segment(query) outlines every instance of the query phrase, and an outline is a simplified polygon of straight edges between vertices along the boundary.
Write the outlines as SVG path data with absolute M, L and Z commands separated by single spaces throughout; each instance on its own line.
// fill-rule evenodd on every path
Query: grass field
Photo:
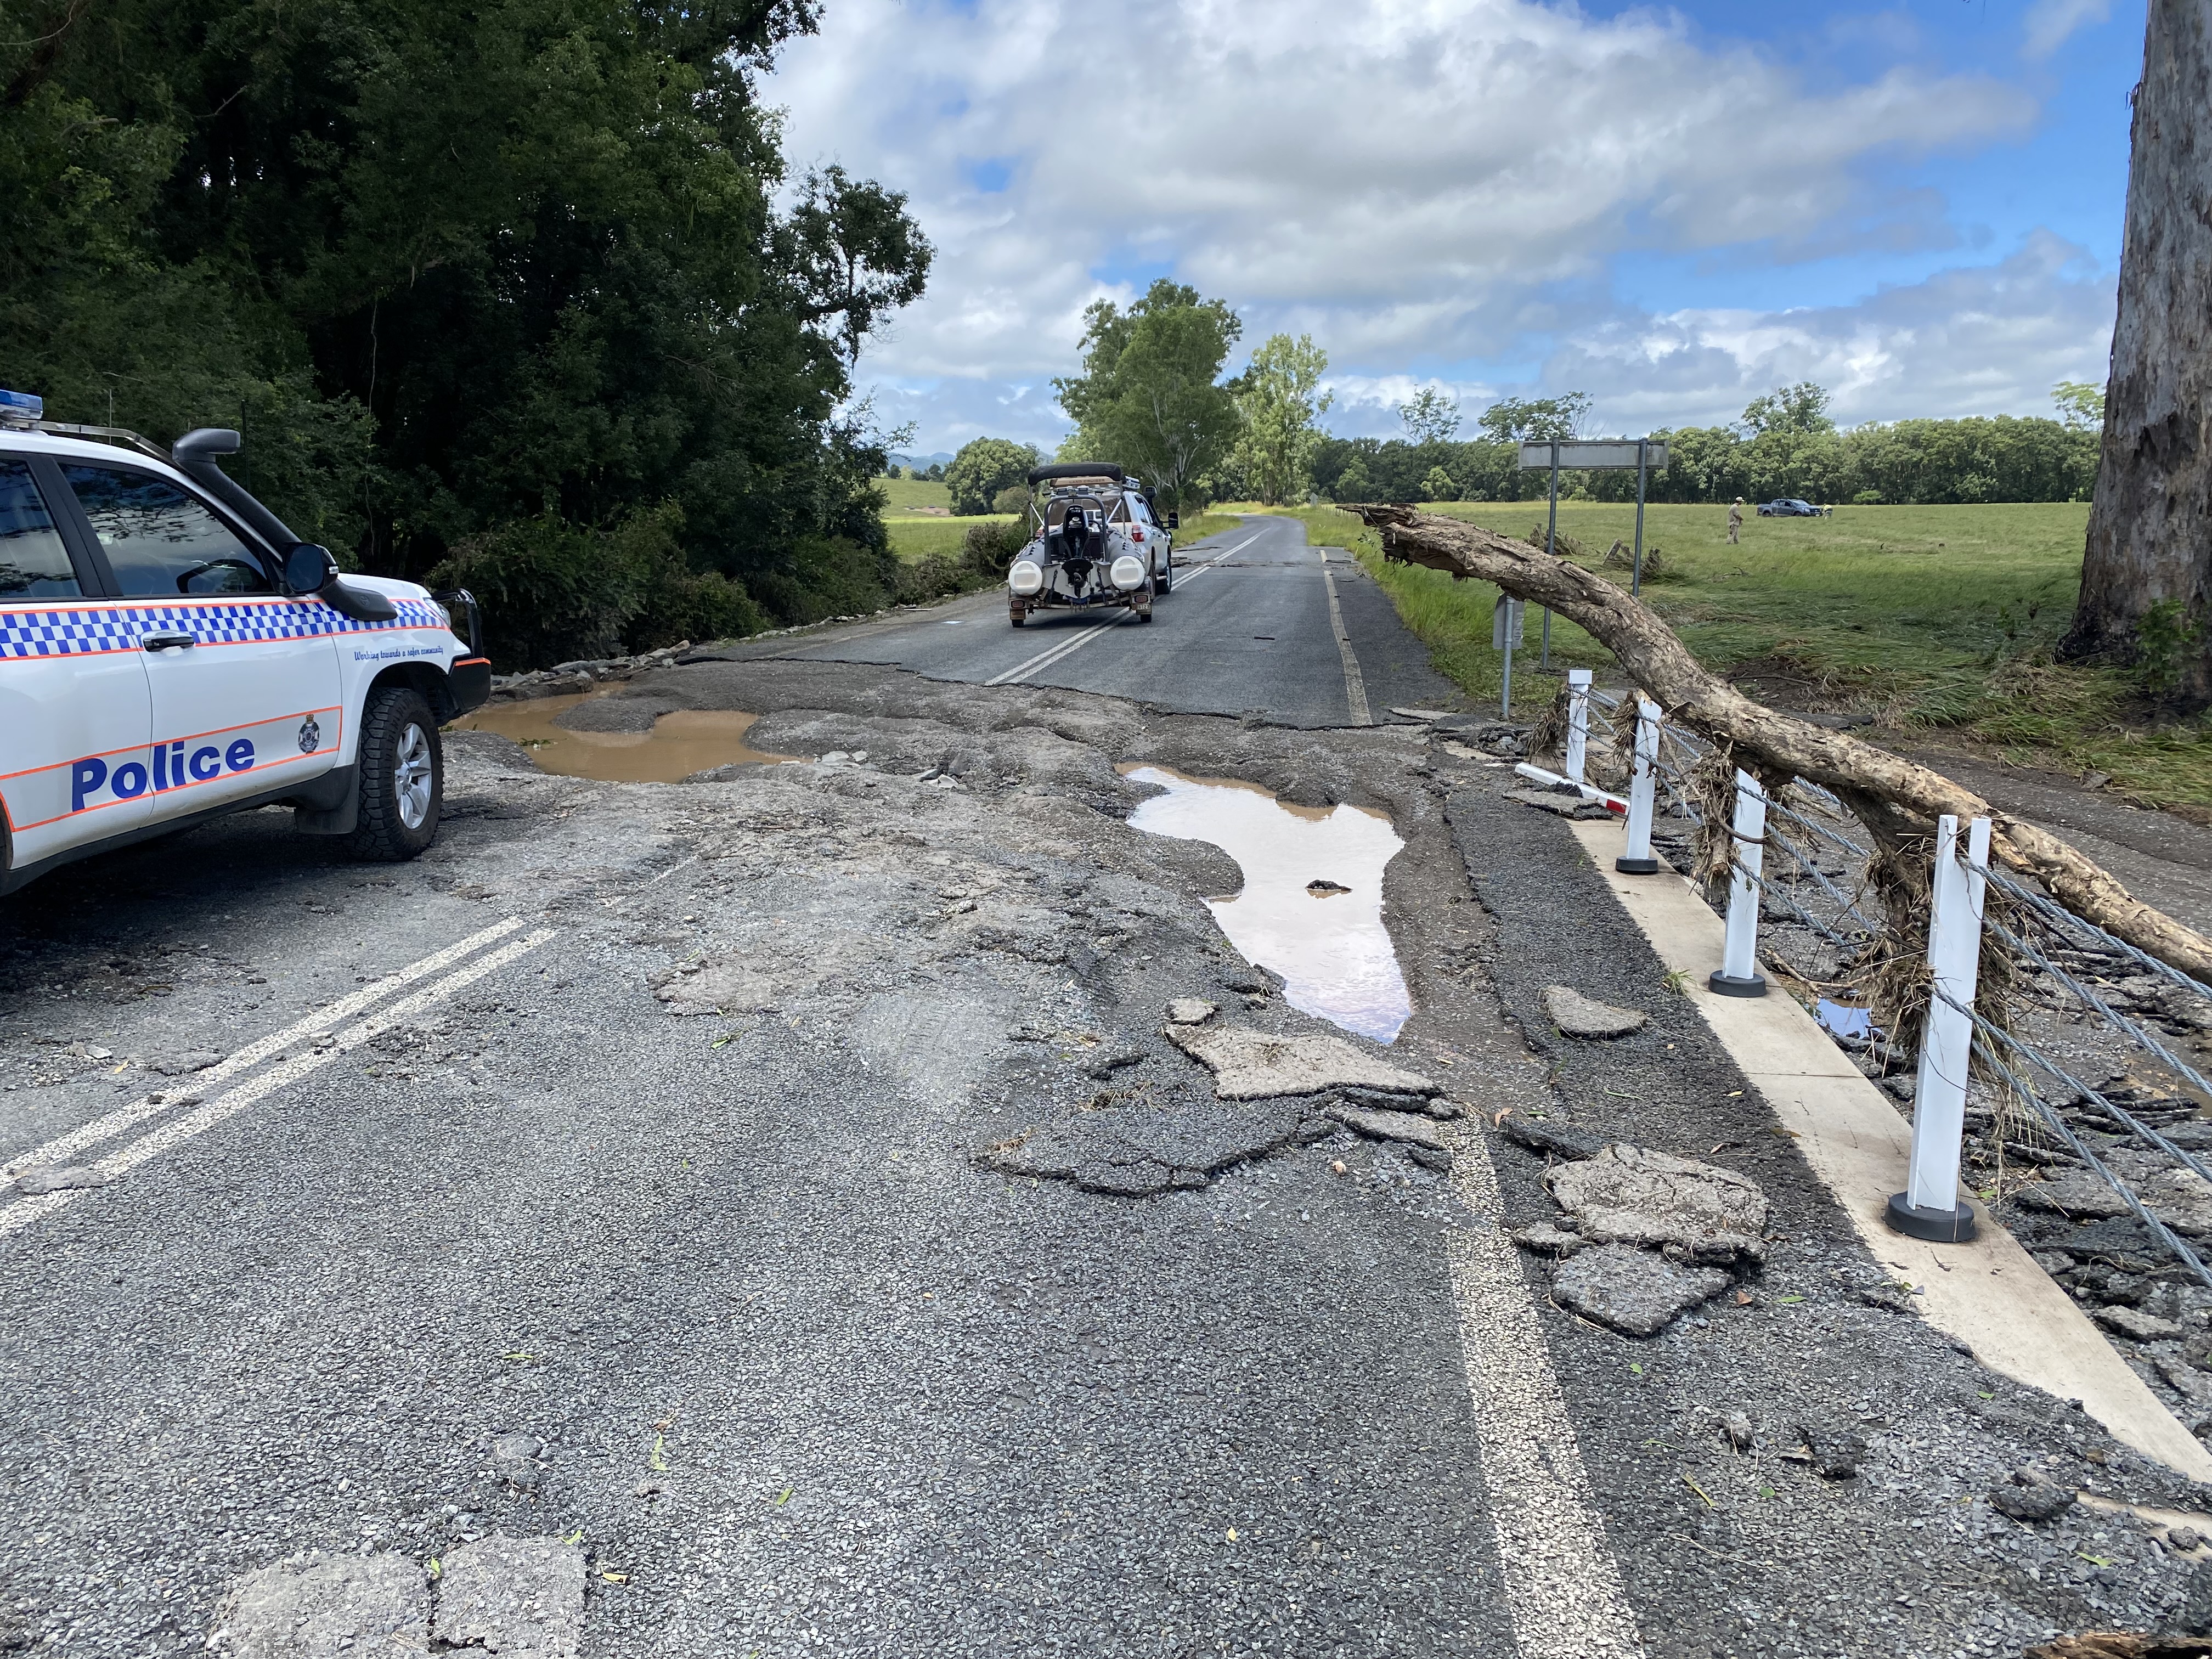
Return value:
M 1753 672 L 1800 708 L 1869 713 L 1893 729 L 1954 732 L 1996 746 L 2015 761 L 2076 772 L 2102 771 L 2145 801 L 2212 806 L 2212 737 L 2203 722 L 2161 723 L 2149 716 L 2130 673 L 2055 665 L 2051 650 L 2069 621 L 2075 596 L 2087 510 L 2085 503 L 1922 507 L 1839 507 L 1830 519 L 1745 520 L 1741 544 L 1727 545 L 1725 508 L 1667 505 L 1646 508 L 1645 546 L 1660 550 L 1661 574 L 1644 594 L 1709 667 Z M 1495 588 L 1383 561 L 1374 534 L 1334 507 L 1295 509 L 1315 542 L 1352 547 L 1382 582 L 1442 671 L 1479 703 L 1496 703 L 1500 659 L 1489 647 Z M 1561 503 L 1559 524 L 1595 565 L 1613 542 L 1633 538 L 1633 504 Z M 1428 507 L 1504 532 L 1540 538 L 1546 505 L 1538 503 L 1439 503 Z M 1540 710 L 1556 683 L 1535 675 L 1540 617 L 1527 618 L 1527 650 L 1516 653 L 1516 710 Z M 1570 623 L 1553 621 L 1553 666 L 1609 667 L 1610 655 Z
M 905 477 L 897 479 L 877 479 L 877 483 L 885 493 L 887 500 L 886 516 L 912 512 L 915 507 L 927 507 L 951 508 L 950 488 L 941 482 L 933 483 Z
M 984 515 L 957 518 L 927 516 L 902 516 L 895 513 L 886 513 L 884 520 L 894 554 L 909 562 L 933 554 L 953 556 L 961 552 L 968 528 L 979 524 L 1013 522 L 1010 515 Z

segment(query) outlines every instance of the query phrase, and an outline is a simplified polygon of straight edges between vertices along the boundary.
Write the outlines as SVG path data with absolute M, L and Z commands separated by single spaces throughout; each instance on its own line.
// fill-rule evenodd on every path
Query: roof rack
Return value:
M 76 438 L 106 443 L 129 449 L 164 463 L 172 462 L 171 452 L 131 429 L 42 421 L 39 421 L 33 429 L 52 435 Z
M 1126 477 L 1124 469 L 1116 464 L 1100 462 L 1080 462 L 1043 465 L 1030 470 L 1027 475 L 1027 483 L 1033 487 L 1042 483 L 1106 482 L 1119 486 Z

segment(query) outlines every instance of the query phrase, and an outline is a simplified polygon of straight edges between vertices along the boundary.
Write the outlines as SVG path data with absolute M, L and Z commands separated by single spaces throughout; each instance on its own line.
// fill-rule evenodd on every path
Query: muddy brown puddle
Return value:
M 1157 766 L 1133 764 L 1117 769 L 1127 777 L 1167 791 L 1140 804 L 1128 821 L 1146 832 L 1212 843 L 1237 862 L 1245 878 L 1239 894 L 1205 901 L 1228 939 L 1249 962 L 1280 975 L 1290 1005 L 1379 1042 L 1391 1042 L 1411 1013 L 1410 999 L 1382 912 L 1383 871 L 1404 843 L 1384 815 L 1343 804 L 1325 810 L 1288 805 L 1255 785 L 1231 780 L 1194 779 Z
M 607 732 L 570 730 L 555 724 L 561 714 L 606 694 L 605 690 L 526 701 L 489 704 L 452 723 L 452 729 L 493 732 L 523 744 L 540 771 L 602 781 L 674 782 L 691 774 L 732 763 L 780 763 L 798 757 L 756 750 L 744 739 L 758 715 L 741 711 L 678 710 L 660 715 L 649 732 Z

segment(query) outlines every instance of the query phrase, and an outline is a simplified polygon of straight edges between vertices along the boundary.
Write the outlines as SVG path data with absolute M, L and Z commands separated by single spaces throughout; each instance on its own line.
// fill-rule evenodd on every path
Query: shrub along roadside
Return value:
M 716 573 L 691 571 L 681 549 L 682 514 L 672 503 L 664 505 L 630 515 L 611 531 L 598 532 L 550 515 L 513 521 L 459 546 L 428 575 L 432 586 L 470 588 L 484 611 L 488 650 L 501 672 L 568 660 L 636 653 L 684 639 L 727 637 L 760 631 L 769 622 L 744 586 Z

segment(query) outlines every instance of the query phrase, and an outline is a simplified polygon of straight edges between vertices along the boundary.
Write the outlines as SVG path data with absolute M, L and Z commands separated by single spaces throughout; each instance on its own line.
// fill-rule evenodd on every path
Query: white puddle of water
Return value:
M 1281 975 L 1291 1006 L 1379 1042 L 1391 1042 L 1411 1013 L 1410 1000 L 1382 913 L 1383 872 L 1403 843 L 1385 816 L 1341 804 L 1328 810 L 1289 807 L 1252 784 L 1190 779 L 1157 766 L 1121 768 L 1125 775 L 1167 791 L 1140 804 L 1129 820 L 1134 828 L 1164 836 L 1206 842 L 1221 848 L 1238 864 L 1245 881 L 1234 897 L 1206 900 L 1223 933 L 1249 962 Z M 1317 882 L 1346 890 L 1309 890 Z

